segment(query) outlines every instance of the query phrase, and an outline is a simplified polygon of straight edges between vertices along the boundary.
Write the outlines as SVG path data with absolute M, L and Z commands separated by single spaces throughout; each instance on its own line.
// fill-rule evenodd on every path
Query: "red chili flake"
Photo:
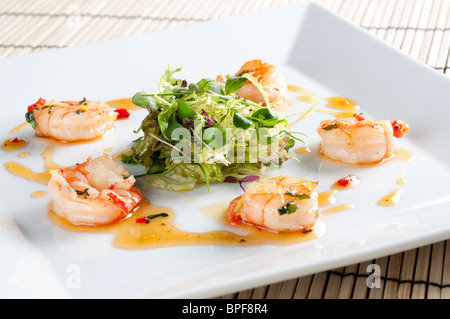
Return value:
M 238 224 L 242 222 L 242 217 L 236 213 L 231 216 L 230 215 L 229 222 L 232 224 Z
M 150 220 L 146 217 L 142 218 L 138 218 L 136 219 L 136 223 L 148 223 L 149 221 Z
M 34 104 L 44 106 L 46 102 L 46 100 L 42 98 L 38 98 L 40 99 Z
M 120 119 L 127 118 L 131 115 L 130 114 L 126 109 L 122 108 L 123 109 L 117 109 L 113 110 L 119 115 L 117 115 L 117 119 Z
M 38 98 L 40 99 L 35 103 L 31 105 L 30 104 L 27 108 L 28 113 L 29 112 L 33 109 L 38 106 L 44 106 L 46 102 L 46 100 L 42 98 Z
M 150 215 L 142 218 L 138 218 L 136 219 L 136 223 L 144 223 L 148 224 L 152 219 L 162 217 L 166 217 L 170 216 L 166 213 L 160 213 L 158 214 Z
M 118 196 L 113 193 L 108 193 L 107 195 L 112 199 L 115 205 L 121 209 L 126 213 L 128 213 L 128 209 L 125 203 L 125 202 L 118 198 Z
M 111 185 L 111 187 L 110 185 L 108 189 L 112 190 L 116 187 L 113 185 Z
M 20 141 L 16 136 L 15 138 L 10 141 L 14 143 L 19 143 Z
M 355 116 L 358 121 L 362 121 L 367 119 L 362 115 L 364 114 L 360 113 Z
M 347 176 L 340 179 L 336 182 L 337 184 L 343 187 L 347 187 L 352 183 L 359 182 L 359 178 L 353 174 L 352 174 L 347 175 Z

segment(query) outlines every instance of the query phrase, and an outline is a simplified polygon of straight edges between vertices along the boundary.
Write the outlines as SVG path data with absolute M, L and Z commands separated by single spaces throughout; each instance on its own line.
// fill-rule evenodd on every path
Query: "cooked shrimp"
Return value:
M 248 73 L 257 78 L 259 83 L 264 87 L 264 89 L 268 94 L 268 99 L 269 103 L 281 101 L 281 99 L 287 90 L 287 84 L 284 78 L 280 73 L 278 67 L 261 61 L 262 60 L 252 60 L 243 64 L 240 70 L 236 74 L 237 77 L 244 73 Z M 262 93 L 256 86 L 249 81 L 237 91 L 244 98 L 263 105 L 267 105 Z
M 113 122 L 116 118 L 117 114 L 111 107 L 104 103 L 99 101 L 84 100 L 82 101 L 68 101 L 60 102 L 50 101 L 37 103 L 29 107 L 35 122 L 34 123 L 35 133 L 39 136 L 44 136 L 51 137 L 60 141 L 69 141 L 90 140 L 101 136 L 113 127 Z
M 95 226 L 109 224 L 127 217 L 140 202 L 143 198 L 139 191 L 134 188 L 135 178 L 131 175 L 111 158 L 106 155 L 95 159 L 88 158 L 86 162 L 62 169 L 55 169 L 50 171 L 51 177 L 48 186 L 53 200 L 51 206 L 56 215 L 64 218 L 74 225 L 90 225 Z
M 278 177 L 257 181 L 249 184 L 245 193 L 232 201 L 229 206 L 227 215 L 228 221 L 232 224 L 243 222 L 277 232 L 302 231 L 307 231 L 313 227 L 318 217 L 318 200 L 317 183 L 296 177 L 280 176 Z
M 387 120 L 370 120 L 365 118 L 360 114 L 354 117 L 343 118 L 323 121 L 319 124 L 318 133 L 322 139 L 321 146 L 321 153 L 330 158 L 336 160 L 351 164 L 379 162 L 392 156 L 394 147 L 393 137 L 401 137 L 409 133 L 409 125 L 402 121 L 397 121 L 391 122 Z

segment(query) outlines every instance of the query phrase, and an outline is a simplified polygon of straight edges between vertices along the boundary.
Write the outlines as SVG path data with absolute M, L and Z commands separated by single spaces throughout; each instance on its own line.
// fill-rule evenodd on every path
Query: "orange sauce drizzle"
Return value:
M 47 196 L 47 193 L 45 191 L 39 190 L 34 192 L 29 195 L 33 198 L 43 198 Z
M 5 151 L 10 152 L 19 150 L 24 148 L 28 145 L 28 141 L 26 139 L 14 137 L 6 140 L 2 142 L 2 144 L 1 148 Z
M 294 150 L 295 153 L 300 154 L 310 153 L 312 151 L 306 146 L 302 147 L 299 147 Z
M 392 191 L 383 197 L 378 201 L 378 204 L 382 206 L 392 206 L 397 205 L 400 201 L 403 190 L 402 188 L 399 188 Z
M 337 199 L 337 195 L 338 191 L 335 189 L 333 189 L 328 191 L 322 192 L 320 192 L 318 198 L 318 203 L 319 207 L 322 207 L 331 205 L 336 203 Z
M 337 111 L 325 109 L 317 109 L 316 112 L 331 114 L 337 118 L 341 118 L 352 117 L 356 115 L 357 113 L 350 111 Z
M 47 185 L 49 181 L 51 176 L 49 172 L 52 169 L 59 168 L 61 167 L 54 163 L 52 159 L 53 151 L 53 147 L 47 147 L 41 155 L 44 160 L 44 164 L 45 172 L 35 172 L 19 163 L 13 161 L 9 161 L 3 164 L 7 171 L 16 176 L 35 182 Z
M 24 122 L 18 125 L 9 132 L 12 134 L 14 134 L 20 131 L 31 124 L 27 123 L 29 122 Z
M 396 148 L 394 151 L 395 160 L 396 159 L 405 162 L 411 162 L 415 160 L 415 155 L 411 152 L 407 150 L 400 148 Z
M 111 107 L 119 109 L 126 109 L 132 111 L 132 110 L 136 110 L 143 109 L 133 104 L 133 103 L 131 98 L 122 98 L 124 99 L 119 99 L 107 101 L 106 104 L 107 104 Z
M 320 213 L 323 215 L 328 215 L 334 213 L 341 212 L 349 209 L 354 208 L 355 205 L 350 203 L 344 203 L 346 204 L 342 204 L 331 207 L 321 211 Z
M 328 102 L 327 107 L 339 110 L 346 111 L 354 111 L 359 110 L 360 107 L 356 101 L 343 97 L 335 96 L 337 97 L 329 97 L 324 99 Z
M 287 245 L 317 238 L 324 231 L 313 231 L 306 233 L 299 232 L 283 233 L 277 233 L 243 224 L 237 226 L 227 225 L 237 230 L 245 235 L 240 235 L 232 231 L 222 230 L 217 230 L 205 232 L 191 232 L 178 229 L 174 224 L 174 213 L 168 208 L 152 205 L 145 199 L 131 217 L 113 224 L 104 226 L 76 226 L 71 224 L 64 219 L 57 216 L 50 208 L 48 214 L 49 219 L 56 225 L 69 231 L 88 232 L 97 232 L 112 233 L 116 235 L 113 244 L 118 248 L 134 250 L 173 246 L 196 245 L 224 245 L 231 246 L 254 245 L 268 244 Z M 147 216 L 162 213 L 168 214 L 168 217 L 158 217 L 151 220 L 148 224 L 142 223 L 137 223 L 136 220 Z M 225 224 L 225 215 L 221 215 Z M 317 223 L 322 227 L 321 221 Z

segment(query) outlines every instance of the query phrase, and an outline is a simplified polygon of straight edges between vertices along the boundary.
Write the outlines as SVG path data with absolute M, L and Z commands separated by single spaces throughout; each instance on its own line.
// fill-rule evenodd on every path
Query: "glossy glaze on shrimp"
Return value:
M 269 103 L 276 103 L 282 100 L 283 97 L 287 90 L 287 84 L 285 79 L 280 73 L 279 68 L 275 66 L 257 59 L 249 61 L 243 64 L 239 71 L 235 75 L 239 76 L 245 73 L 249 73 L 253 76 L 257 78 L 259 83 L 264 87 L 264 89 L 268 94 L 268 99 Z M 263 105 L 266 105 L 266 101 L 260 90 L 253 84 L 249 80 L 245 85 L 238 90 L 239 95 L 244 98 Z
M 306 231 L 312 228 L 316 222 L 318 217 L 318 200 L 317 183 L 296 177 L 284 176 L 279 176 L 254 182 L 248 185 L 245 193 L 232 201 L 229 206 L 227 216 L 228 221 L 232 224 L 243 222 L 277 232 Z
M 29 118 L 30 111 L 32 112 L 33 124 L 36 135 L 50 137 L 60 141 L 66 141 L 70 142 L 74 141 L 91 140 L 102 136 L 109 130 L 113 128 L 113 121 L 117 118 L 117 114 L 111 107 L 104 103 L 99 101 L 85 100 L 81 101 L 66 101 L 62 102 L 48 101 L 42 104 L 37 103 L 32 106 L 27 114 Z
M 322 139 L 321 146 L 321 153 L 329 158 L 351 164 L 375 163 L 391 157 L 393 155 L 394 147 L 393 137 L 401 137 L 409 133 L 409 125 L 403 121 L 397 121 L 391 122 L 387 120 L 368 120 L 360 114 L 354 117 L 343 118 L 323 121 L 319 124 L 318 133 Z
M 140 192 L 134 188 L 135 178 L 126 171 L 122 166 L 118 164 L 111 158 L 107 155 L 95 159 L 89 158 L 86 162 L 62 169 L 50 170 L 51 178 L 48 185 L 49 191 L 52 197 L 51 207 L 58 216 L 64 218 L 74 225 L 87 225 L 96 226 L 109 224 L 127 217 L 136 207 L 141 202 L 143 198 Z

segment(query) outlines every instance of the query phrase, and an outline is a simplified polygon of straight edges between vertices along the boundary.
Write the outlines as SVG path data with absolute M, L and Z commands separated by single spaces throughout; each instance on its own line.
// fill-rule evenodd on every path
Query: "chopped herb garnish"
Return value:
M 80 109 L 76 111 L 76 114 L 80 114 L 85 112 L 86 111 Z
M 278 209 L 279 215 L 290 214 L 296 212 L 298 210 L 298 206 L 295 204 L 291 202 L 288 202 L 287 204 L 283 206 Z
M 324 130 L 328 131 L 339 128 L 342 124 L 343 123 L 337 122 L 333 123 L 335 124 L 331 124 L 327 126 L 322 128 Z
M 309 195 L 305 194 L 293 194 L 290 192 L 286 192 L 285 194 L 289 196 L 294 197 L 300 199 L 309 199 L 310 197 Z
M 36 121 L 32 110 L 28 111 L 25 115 L 26 122 L 30 123 L 32 125 L 33 129 L 36 128 L 37 124 L 37 122 Z
M 141 218 L 136 219 L 136 222 L 139 223 L 143 223 L 147 224 L 153 219 L 160 217 L 168 217 L 168 214 L 166 213 L 158 213 L 160 214 L 155 214 L 151 215 Z
M 137 165 L 142 163 L 136 156 L 132 154 L 130 155 L 121 154 L 121 161 L 126 164 Z
M 85 200 L 89 195 L 88 190 L 88 188 L 84 189 L 83 191 L 75 190 L 78 196 L 79 195 L 84 195 Z
M 86 98 L 85 97 L 80 101 L 79 102 L 80 105 L 86 102 Z
M 41 110 L 48 108 L 48 114 L 50 114 L 52 109 L 55 105 L 47 105 L 43 107 L 42 106 Z

